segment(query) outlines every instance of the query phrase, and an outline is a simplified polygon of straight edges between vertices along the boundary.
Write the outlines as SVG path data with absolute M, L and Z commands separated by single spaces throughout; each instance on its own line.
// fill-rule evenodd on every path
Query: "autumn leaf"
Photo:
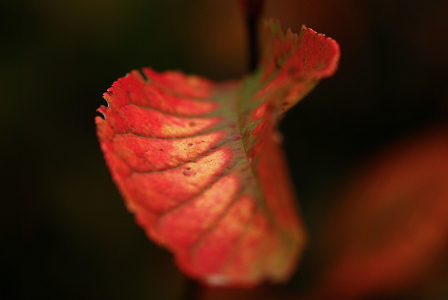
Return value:
M 105 118 L 96 117 L 97 132 L 107 164 L 129 210 L 135 214 L 136 221 L 152 240 L 172 251 L 180 269 L 190 276 L 212 285 L 230 285 L 251 286 L 267 279 L 276 282 L 286 281 L 293 271 L 305 244 L 306 234 L 295 204 L 295 199 L 280 145 L 281 137 L 276 128 L 280 116 L 312 90 L 321 78 L 330 76 L 335 72 L 339 58 L 339 47 L 335 41 L 304 27 L 298 36 L 288 31 L 285 35 L 277 21 L 268 21 L 266 25 L 266 44 L 260 65 L 255 73 L 238 81 L 215 83 L 201 77 L 172 72 L 158 73 L 146 67 L 141 72 L 133 71 L 114 83 L 104 96 L 109 106 L 98 108 Z
M 387 149 L 369 160 L 356 170 L 340 193 L 340 200 L 327 221 L 320 248 L 332 255 L 326 259 L 321 257 L 320 261 L 328 260 L 327 267 L 318 286 L 317 299 L 381 299 L 411 292 L 413 299 L 422 299 L 429 294 L 438 294 L 433 291 L 443 285 L 446 291 L 448 228 L 448 127 L 432 127 Z M 446 299 L 441 295 L 437 299 Z

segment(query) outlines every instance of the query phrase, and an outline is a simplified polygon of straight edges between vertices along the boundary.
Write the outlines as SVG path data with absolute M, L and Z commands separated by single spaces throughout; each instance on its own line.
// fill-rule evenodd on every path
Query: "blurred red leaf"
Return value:
M 138 71 L 134 71 L 114 83 L 104 96 L 110 106 L 98 108 L 105 118 L 96 117 L 98 137 L 112 176 L 130 210 L 151 239 L 172 251 L 180 268 L 188 275 L 214 285 L 254 285 L 264 280 L 283 281 L 289 277 L 305 244 L 306 236 L 301 220 L 298 215 L 280 144 L 281 139 L 276 127 L 280 114 L 296 103 L 313 88 L 321 78 L 331 76 L 336 69 L 339 57 L 339 47 L 335 41 L 304 27 L 298 37 L 289 31 L 284 35 L 277 21 L 269 21 L 266 27 L 267 43 L 261 64 L 256 73 L 237 82 L 214 83 L 198 76 L 187 76 L 178 72 L 157 73 L 149 68 L 142 69 L 146 79 Z
M 353 178 L 347 182 L 346 189 L 341 194 L 342 202 L 339 202 L 325 228 L 324 242 L 320 245 L 327 253 L 332 253 L 328 269 L 324 273 L 323 280 L 318 292 L 322 299 L 370 299 L 374 297 L 391 296 L 398 293 L 412 293 L 413 297 L 424 298 L 416 295 L 417 289 L 424 293 L 427 285 L 434 286 L 439 276 L 446 276 L 446 268 L 448 258 L 448 128 L 433 128 L 386 150 L 380 155 L 371 159 L 356 172 Z

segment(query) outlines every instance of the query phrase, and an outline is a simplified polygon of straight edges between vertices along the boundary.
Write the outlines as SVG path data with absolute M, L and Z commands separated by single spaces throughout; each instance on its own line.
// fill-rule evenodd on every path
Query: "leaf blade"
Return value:
M 305 230 L 296 208 L 295 201 L 281 147 L 281 139 L 276 129 L 280 114 L 296 103 L 317 84 L 321 78 L 329 76 L 335 71 L 340 49 L 335 42 L 304 28 L 301 35 L 283 34 L 277 21 L 267 22 L 270 39 L 257 73 L 238 82 L 214 83 L 197 76 L 187 76 L 179 72 L 157 73 L 147 67 L 142 70 L 147 79 L 135 70 L 115 83 L 104 96 L 110 107 L 98 109 L 106 118 L 96 117 L 97 132 L 109 169 L 130 211 L 135 214 L 136 221 L 154 241 L 172 251 L 180 268 L 189 275 L 212 284 L 251 286 L 264 280 L 283 281 L 290 276 L 306 241 Z M 331 58 L 315 59 L 323 51 L 331 51 Z M 304 59 L 312 63 L 303 64 Z

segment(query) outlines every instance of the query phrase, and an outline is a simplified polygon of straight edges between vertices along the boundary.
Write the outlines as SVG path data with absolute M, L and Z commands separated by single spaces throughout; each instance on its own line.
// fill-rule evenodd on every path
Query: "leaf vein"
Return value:
M 162 219 L 166 216 L 175 211 L 186 205 L 187 205 L 196 199 L 201 196 L 212 186 L 219 180 L 223 177 L 230 173 L 239 163 L 237 160 L 233 165 L 228 168 L 224 173 L 208 184 L 201 190 L 201 192 L 195 195 L 189 199 L 180 203 L 176 206 L 168 210 L 167 210 L 160 214 L 157 223 L 154 227 L 159 227 Z M 174 200 L 175 202 L 175 199 L 171 199 Z

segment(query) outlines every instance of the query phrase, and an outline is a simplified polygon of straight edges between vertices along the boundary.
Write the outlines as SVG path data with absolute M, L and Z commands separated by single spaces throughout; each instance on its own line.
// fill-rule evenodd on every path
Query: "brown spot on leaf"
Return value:
M 280 64 L 276 59 L 275 64 L 275 68 L 276 70 L 280 70 L 281 69 L 281 65 Z
M 291 66 L 288 70 L 288 74 L 290 75 L 294 75 L 298 70 L 297 67 L 293 66 Z
M 189 167 L 188 167 L 184 170 L 183 174 L 188 177 L 196 175 L 196 172 Z

